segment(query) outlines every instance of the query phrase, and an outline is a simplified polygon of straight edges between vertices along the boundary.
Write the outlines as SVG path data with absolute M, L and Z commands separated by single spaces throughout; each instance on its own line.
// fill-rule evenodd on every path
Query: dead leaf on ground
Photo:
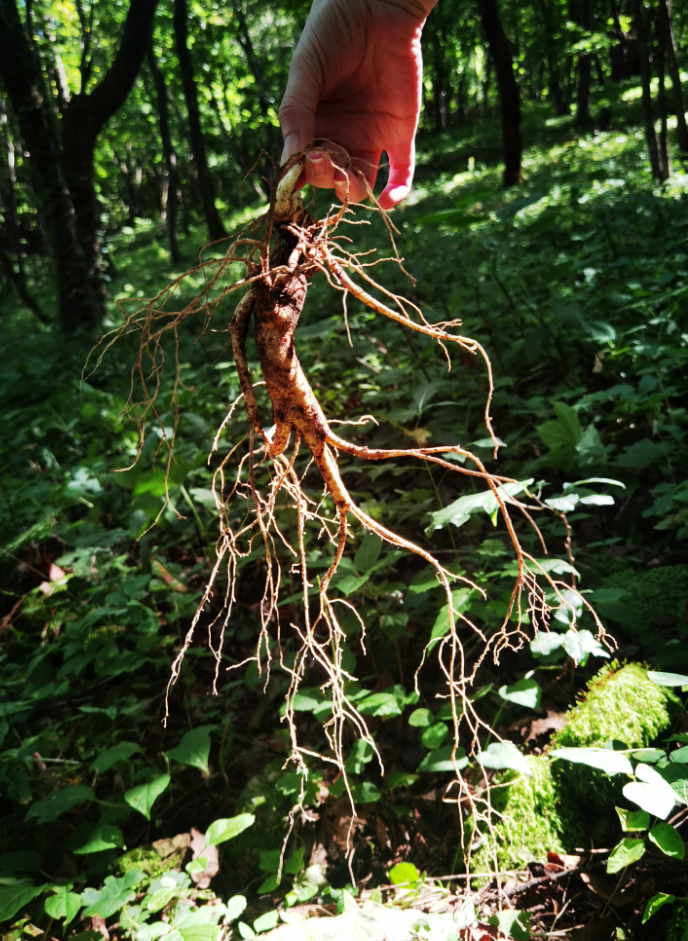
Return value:
M 530 725 L 530 730 L 526 740 L 528 742 L 535 739 L 544 733 L 564 728 L 566 724 L 566 717 L 564 713 L 557 713 L 548 709 L 546 718 L 534 719 Z
M 206 836 L 192 827 L 190 844 L 192 851 L 192 862 L 202 857 L 207 860 L 204 871 L 198 872 L 194 872 L 190 873 L 191 880 L 196 884 L 197 888 L 201 889 L 208 888 L 212 879 L 219 872 L 219 859 L 217 846 L 210 846 L 206 845 Z

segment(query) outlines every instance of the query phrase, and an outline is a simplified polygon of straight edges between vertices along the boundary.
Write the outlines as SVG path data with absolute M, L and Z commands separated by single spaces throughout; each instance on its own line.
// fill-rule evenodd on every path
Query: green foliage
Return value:
M 590 683 L 584 700 L 569 711 L 565 728 L 556 734 L 554 741 L 558 747 L 569 747 L 604 746 L 608 741 L 619 740 L 629 747 L 639 747 L 649 744 L 670 722 L 667 697 L 663 691 L 648 678 L 646 668 L 639 664 L 629 664 L 619 667 L 619 663 L 613 663 L 601 671 Z

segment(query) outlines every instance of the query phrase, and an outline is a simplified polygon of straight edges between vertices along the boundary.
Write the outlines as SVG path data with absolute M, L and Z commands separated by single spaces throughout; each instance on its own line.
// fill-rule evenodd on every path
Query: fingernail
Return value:
M 306 156 L 310 167 L 311 173 L 314 178 L 319 178 L 326 172 L 326 162 L 323 156 L 319 154 L 310 154 Z
M 284 137 L 284 145 L 280 163 L 283 166 L 290 157 L 301 149 L 298 134 L 290 133 Z
M 347 183 L 347 176 L 341 169 L 336 169 L 333 175 L 333 179 L 335 184 L 340 183 Z

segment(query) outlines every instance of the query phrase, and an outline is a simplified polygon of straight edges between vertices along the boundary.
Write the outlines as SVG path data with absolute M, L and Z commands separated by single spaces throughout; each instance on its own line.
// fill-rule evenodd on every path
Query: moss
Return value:
M 688 900 L 682 899 L 674 903 L 672 916 L 667 927 L 666 941 L 684 941 L 688 936 Z
M 609 778 L 600 771 L 563 761 L 552 761 L 544 756 L 532 756 L 529 760 L 532 776 L 518 776 L 508 771 L 495 777 L 494 784 L 507 786 L 494 788 L 492 801 L 498 820 L 491 835 L 487 835 L 472 864 L 477 872 L 492 867 L 491 860 L 495 851 L 501 870 L 516 868 L 533 861 L 546 862 L 548 852 L 571 852 L 580 847 L 604 845 L 618 837 L 618 821 L 612 807 L 620 801 L 624 781 Z M 566 727 L 551 740 L 555 747 L 603 746 L 613 738 L 632 747 L 649 745 L 670 722 L 667 692 L 647 679 L 647 669 L 641 665 L 611 663 L 591 681 L 586 697 L 569 710 Z
M 185 861 L 190 855 L 190 838 L 188 834 L 182 834 L 176 837 L 157 841 L 151 845 L 142 846 L 132 850 L 117 858 L 113 863 L 113 869 L 116 875 L 121 876 L 132 870 L 141 870 L 151 879 L 155 879 L 172 869 L 180 869 Z
M 688 567 L 683 565 L 659 567 L 638 571 L 627 569 L 605 580 L 604 588 L 621 588 L 627 593 L 620 603 L 623 607 L 623 623 L 624 631 L 634 635 L 644 641 L 650 642 L 656 639 L 658 629 L 652 623 L 672 615 L 682 621 L 685 617 L 685 607 L 688 603 Z
M 620 740 L 630 747 L 646 745 L 669 725 L 668 700 L 666 690 L 652 683 L 647 676 L 647 668 L 634 662 L 620 668 L 616 661 L 602 669 L 590 683 L 585 698 L 569 710 L 566 726 L 553 739 L 553 744 L 557 747 L 603 746 L 612 739 Z

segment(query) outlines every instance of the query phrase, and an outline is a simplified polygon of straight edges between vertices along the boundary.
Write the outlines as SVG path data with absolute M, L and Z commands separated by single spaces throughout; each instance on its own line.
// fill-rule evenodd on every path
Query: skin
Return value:
M 390 165 L 389 180 L 379 200 L 382 207 L 390 210 L 410 193 L 415 163 L 414 139 L 421 105 L 422 79 L 421 33 L 424 21 L 437 0 L 315 0 L 292 59 L 288 83 L 280 109 L 280 120 L 284 141 L 282 163 L 317 140 L 327 141 L 327 147 L 350 155 L 352 161 L 363 173 L 373 189 L 382 152 L 386 151 Z M 340 167 L 324 154 L 308 154 L 303 181 L 320 188 L 332 188 L 340 200 L 360 201 L 366 198 L 365 186 L 346 168 L 347 158 L 343 156 Z

